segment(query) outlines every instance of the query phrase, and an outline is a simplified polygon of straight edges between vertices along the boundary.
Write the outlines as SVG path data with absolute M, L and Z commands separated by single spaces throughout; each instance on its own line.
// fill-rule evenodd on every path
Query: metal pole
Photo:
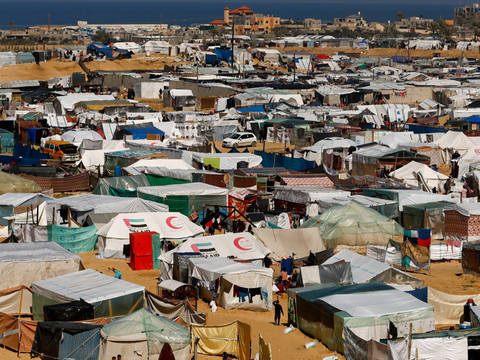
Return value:
M 233 17 L 232 22 L 232 35 L 231 46 L 232 50 L 231 57 L 231 65 L 232 73 L 233 73 L 234 55 L 234 29 L 235 17 Z
M 293 63 L 294 77 L 293 82 L 297 81 L 296 80 L 296 55 L 294 52 Z
M 197 336 L 195 339 L 194 346 L 194 360 L 197 360 L 197 352 L 198 342 L 200 341 L 200 337 Z

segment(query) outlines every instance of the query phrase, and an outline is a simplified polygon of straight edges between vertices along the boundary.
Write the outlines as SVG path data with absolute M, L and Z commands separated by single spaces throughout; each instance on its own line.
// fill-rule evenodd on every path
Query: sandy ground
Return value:
M 45 80 L 59 76 L 68 76 L 75 72 L 83 72 L 79 65 L 73 62 L 64 60 L 60 62 L 56 59 L 54 59 L 40 65 L 32 64 L 21 64 L 0 68 L 0 82 L 4 81 L 19 80 Z M 86 64 L 90 70 L 108 70 L 117 71 L 140 70 L 163 70 L 165 65 L 178 66 L 185 63 L 176 61 L 173 57 L 161 54 L 153 54 L 148 58 L 143 54 L 138 54 L 131 59 L 97 62 L 91 62 Z M 343 48 L 279 48 L 279 50 L 286 51 L 308 52 L 314 54 L 321 54 L 332 55 L 336 52 L 352 54 L 362 53 L 362 57 L 388 57 L 396 55 L 408 56 L 408 50 L 388 49 L 372 49 L 368 50 Z M 444 57 L 456 57 L 463 56 L 467 57 L 480 58 L 480 52 L 472 51 L 454 50 L 450 51 L 430 50 L 411 50 L 409 55 L 413 58 L 430 58 L 437 54 Z

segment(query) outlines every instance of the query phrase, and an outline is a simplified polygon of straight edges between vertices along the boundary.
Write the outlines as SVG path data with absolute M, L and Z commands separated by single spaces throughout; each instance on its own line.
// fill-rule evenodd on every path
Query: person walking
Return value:
M 281 315 L 284 315 L 283 309 L 279 302 L 279 300 L 274 301 L 275 313 L 274 321 L 275 325 L 280 325 L 280 321 Z

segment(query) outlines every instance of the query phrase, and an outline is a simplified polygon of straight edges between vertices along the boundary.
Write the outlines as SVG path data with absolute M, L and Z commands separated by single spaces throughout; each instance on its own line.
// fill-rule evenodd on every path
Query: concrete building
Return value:
M 458 7 L 454 8 L 454 26 L 460 26 L 468 28 L 473 28 L 475 24 L 480 21 L 480 4 L 475 3 L 473 4 L 467 5 L 463 7 Z
M 339 27 L 345 27 L 351 29 L 355 29 L 359 28 L 363 29 L 367 26 L 367 22 L 363 19 L 363 14 L 362 16 L 360 12 L 356 15 L 350 15 L 345 18 L 335 18 L 334 21 L 334 26 Z
M 306 28 L 310 30 L 321 30 L 322 26 L 322 20 L 318 19 L 310 18 L 306 18 L 304 21 L 305 28 Z

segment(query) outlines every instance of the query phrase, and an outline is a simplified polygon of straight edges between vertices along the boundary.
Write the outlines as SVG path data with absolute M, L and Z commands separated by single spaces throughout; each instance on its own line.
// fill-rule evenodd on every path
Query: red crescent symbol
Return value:
M 253 249 L 251 248 L 253 247 L 247 248 L 242 247 L 239 243 L 241 239 L 244 239 L 244 237 L 239 237 L 234 240 L 234 245 L 241 250 L 246 251 Z
M 172 224 L 172 220 L 174 219 L 178 219 L 177 217 L 173 216 L 172 217 L 168 217 L 166 220 L 166 224 L 173 229 L 177 230 L 182 228 L 182 226 L 178 227 L 177 227 Z

